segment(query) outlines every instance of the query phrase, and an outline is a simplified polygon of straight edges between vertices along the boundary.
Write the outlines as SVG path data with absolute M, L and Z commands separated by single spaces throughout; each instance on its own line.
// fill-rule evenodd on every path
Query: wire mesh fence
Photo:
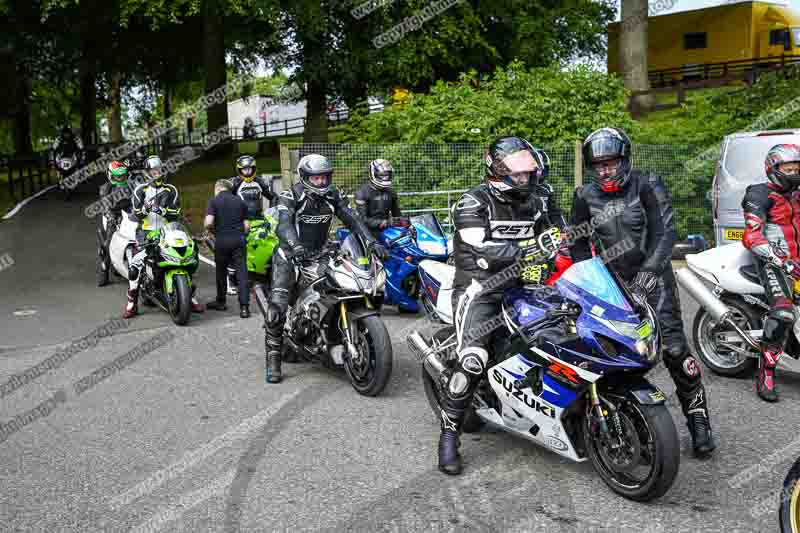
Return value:
M 394 186 L 399 195 L 402 209 L 407 213 L 434 212 L 447 229 L 451 226 L 449 209 L 465 191 L 481 183 L 484 175 L 483 158 L 486 146 L 474 144 L 357 144 L 289 144 L 281 146 L 281 164 L 285 183 L 296 183 L 296 162 L 304 155 L 315 153 L 329 157 L 334 167 L 334 184 L 350 196 L 368 179 L 369 162 L 380 157 L 391 161 L 395 170 Z M 703 234 L 708 240 L 713 237 L 710 206 L 704 196 L 711 186 L 712 174 L 703 170 L 690 172 L 684 164 L 707 147 L 660 145 L 634 145 L 633 168 L 658 174 L 664 179 L 672 195 L 679 237 L 683 238 L 690 234 Z M 582 183 L 580 153 L 574 144 L 542 145 L 549 156 L 551 163 L 549 182 L 554 188 L 561 206 L 567 213 L 570 208 L 575 187 Z

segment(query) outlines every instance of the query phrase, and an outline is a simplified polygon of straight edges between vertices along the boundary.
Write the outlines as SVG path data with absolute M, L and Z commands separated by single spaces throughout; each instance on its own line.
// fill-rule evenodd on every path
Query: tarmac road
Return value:
M 239 319 L 235 303 L 228 312 L 194 315 L 188 327 L 174 327 L 166 313 L 148 308 L 130 323 L 110 322 L 123 312 L 125 284 L 121 280 L 105 288 L 95 287 L 93 222 L 82 215 L 92 196 L 83 193 L 67 204 L 54 193 L 32 203 L 10 221 L 0 223 L 0 254 L 9 253 L 15 263 L 0 271 L 0 489 L 0 531 L 485 531 L 776 531 L 778 494 L 789 466 L 800 453 L 800 380 L 786 374 L 779 379 L 783 401 L 769 405 L 756 398 L 751 381 L 706 376 L 719 449 L 711 461 L 692 458 L 685 423 L 674 398 L 669 401 L 682 444 L 681 467 L 675 484 L 665 497 L 649 504 L 632 503 L 610 492 L 588 464 L 572 464 L 533 444 L 491 430 L 463 437 L 465 475 L 451 479 L 435 468 L 438 425 L 425 400 L 419 370 L 404 341 L 416 318 L 389 311 L 384 315 L 394 342 L 394 373 L 385 394 L 377 398 L 359 397 L 344 376 L 309 365 L 285 365 L 286 380 L 279 385 L 265 385 L 261 318 Z M 202 302 L 213 297 L 213 271 L 204 265 L 197 276 Z M 51 358 L 61 348 L 57 362 L 37 377 L 11 378 Z M 64 351 L 67 346 L 105 325 L 103 337 Z M 674 389 L 664 368 L 651 376 L 670 395 Z M 690 322 L 696 309 L 683 297 L 685 317 Z

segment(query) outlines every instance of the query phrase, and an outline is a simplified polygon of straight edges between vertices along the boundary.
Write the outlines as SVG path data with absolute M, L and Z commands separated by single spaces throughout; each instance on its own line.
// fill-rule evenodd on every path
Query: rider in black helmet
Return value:
M 402 216 L 397 195 L 393 189 L 394 170 L 390 162 L 384 159 L 376 159 L 369 164 L 369 180 L 355 194 L 356 208 L 359 215 L 376 238 L 385 227 L 395 225 L 408 226 L 408 221 L 400 218 Z
M 499 272 L 526 258 L 554 252 L 559 243 L 564 220 L 550 185 L 545 182 L 546 164 L 542 153 L 521 137 L 502 137 L 493 142 L 485 156 L 486 182 L 464 193 L 452 211 L 455 226 L 454 255 L 456 268 L 453 299 L 459 363 L 449 377 L 441 399 L 441 431 L 438 448 L 439 468 L 444 473 L 453 475 L 461 473 L 461 457 L 458 450 L 460 430 L 473 395 L 489 360 L 488 337 L 471 338 L 471 334 L 482 324 L 499 315 L 504 290 L 520 283 L 519 276 L 510 276 L 503 284 L 487 283 Z M 553 248 L 549 252 L 530 245 L 530 241 L 550 233 L 549 245 Z
M 326 245 L 334 216 L 340 219 L 349 229 L 363 238 L 370 251 L 382 259 L 388 258 L 388 251 L 374 239 L 365 225 L 347 205 L 347 201 L 332 184 L 333 167 L 328 159 L 321 155 L 313 154 L 302 157 L 298 165 L 299 183 L 282 192 L 278 198 L 278 212 L 279 220 L 277 232 L 281 244 L 273 257 L 272 286 L 265 320 L 267 383 L 279 383 L 282 378 L 281 370 L 282 334 L 287 311 L 296 285 L 295 268 L 290 260 L 292 256 L 299 258 L 316 254 Z
M 671 263 L 672 248 L 676 238 L 674 214 L 669 193 L 661 177 L 632 169 L 630 139 L 619 128 L 602 128 L 589 135 L 583 144 L 583 156 L 587 174 L 593 179 L 590 183 L 576 190 L 573 201 L 571 223 L 575 227 L 591 225 L 595 229 L 593 235 L 605 249 L 622 242 L 633 242 L 634 247 L 611 261 L 609 266 L 621 275 L 637 298 L 646 299 L 659 316 L 664 342 L 664 361 L 674 382 L 692 438 L 694 453 L 699 456 L 709 455 L 716 447 L 711 430 L 706 393 L 701 380 L 700 365 L 690 353 L 684 333 L 678 294 Z M 592 257 L 591 237 L 575 238 L 571 250 L 575 262 Z M 610 207 L 617 207 L 618 216 L 602 216 Z
M 257 166 L 255 158 L 249 155 L 242 155 L 237 159 L 235 166 L 237 175 L 229 180 L 233 194 L 239 197 L 244 201 L 248 208 L 247 220 L 264 219 L 264 200 L 267 199 L 267 207 L 274 205 L 275 197 L 270 185 L 265 177 L 257 175 Z M 228 271 L 228 282 L 227 293 L 233 295 L 238 294 L 238 282 L 235 270 L 229 266 Z

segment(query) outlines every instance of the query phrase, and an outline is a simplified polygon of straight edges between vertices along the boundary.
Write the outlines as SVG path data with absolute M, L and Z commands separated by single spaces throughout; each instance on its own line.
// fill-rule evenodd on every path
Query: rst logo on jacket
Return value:
M 490 231 L 492 239 L 526 239 L 534 236 L 536 223 L 527 221 L 490 221 Z
M 326 223 L 332 219 L 332 214 L 325 214 L 323 215 L 300 215 L 297 219 L 301 222 L 309 224 L 321 224 Z

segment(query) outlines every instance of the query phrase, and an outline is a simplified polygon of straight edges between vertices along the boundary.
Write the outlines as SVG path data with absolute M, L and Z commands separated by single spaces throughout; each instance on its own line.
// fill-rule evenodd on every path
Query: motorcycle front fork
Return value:
M 612 403 L 602 398 L 602 403 L 598 393 L 596 384 L 592 383 L 589 390 L 590 394 L 591 408 L 591 412 L 598 425 L 600 436 L 607 442 L 613 450 L 621 446 L 622 428 L 617 409 Z M 609 430 L 609 420 L 611 421 L 614 431 Z M 603 408 L 605 404 L 607 410 Z M 609 411 L 611 416 L 609 417 Z
M 342 301 L 340 304 L 340 314 L 343 337 L 347 354 L 350 359 L 357 361 L 360 357 L 358 350 L 356 349 L 355 342 L 353 341 L 351 329 L 349 323 L 346 304 Z

